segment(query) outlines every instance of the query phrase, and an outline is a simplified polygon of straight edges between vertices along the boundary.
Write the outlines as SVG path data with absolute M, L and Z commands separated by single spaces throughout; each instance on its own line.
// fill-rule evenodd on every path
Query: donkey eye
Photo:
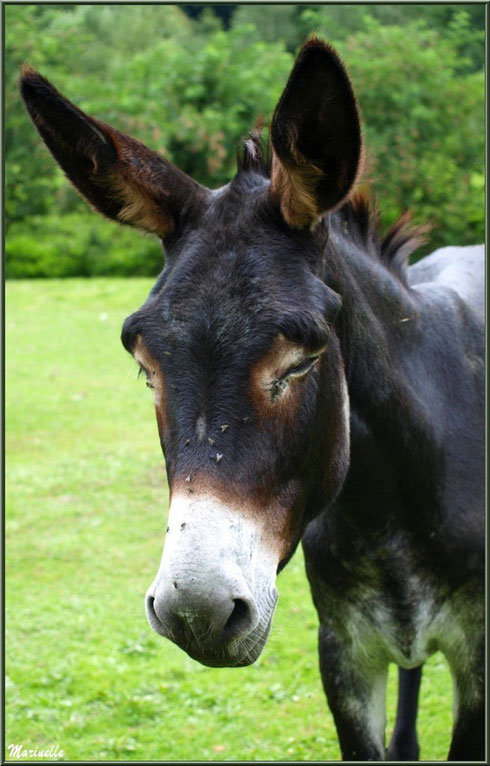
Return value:
M 139 367 L 138 374 L 138 378 L 142 376 L 143 376 L 147 377 L 145 382 L 147 387 L 151 389 L 154 389 L 155 387 L 151 381 L 150 376 L 147 370 L 141 365 Z
M 280 379 L 285 381 L 290 378 L 295 377 L 300 377 L 304 375 L 309 372 L 318 361 L 321 355 L 315 355 L 317 356 L 310 357 L 304 360 L 299 364 L 289 369 Z
M 276 400 L 288 386 L 290 379 L 295 378 L 304 377 L 315 365 L 319 361 L 321 354 L 317 354 L 317 355 L 309 357 L 293 367 L 292 367 L 283 375 L 278 379 L 274 381 L 271 387 L 271 396 L 272 402 Z

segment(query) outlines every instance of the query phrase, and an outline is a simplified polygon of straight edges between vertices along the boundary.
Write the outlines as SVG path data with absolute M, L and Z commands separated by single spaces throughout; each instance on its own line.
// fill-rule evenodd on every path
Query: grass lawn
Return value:
M 144 617 L 143 596 L 157 570 L 163 542 L 168 497 L 151 396 L 118 338 L 123 319 L 141 305 L 151 285 L 147 279 L 60 280 L 7 283 L 6 332 L 7 461 L 6 662 L 7 681 L 6 742 L 39 749 L 57 744 L 67 760 L 338 760 L 340 756 L 334 726 L 322 691 L 316 655 L 317 618 L 310 599 L 300 550 L 279 578 L 280 597 L 268 646 L 254 666 L 234 670 L 202 667 L 169 642 L 152 633 Z M 442 760 L 446 757 L 451 731 L 451 682 L 445 661 L 439 653 L 428 662 L 423 682 L 419 721 L 422 759 Z M 388 692 L 388 732 L 393 725 L 396 672 L 392 666 Z

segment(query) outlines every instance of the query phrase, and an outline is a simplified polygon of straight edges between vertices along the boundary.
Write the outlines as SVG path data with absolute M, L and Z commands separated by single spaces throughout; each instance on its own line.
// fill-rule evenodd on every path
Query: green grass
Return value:
M 142 304 L 151 284 L 147 279 L 96 279 L 7 283 L 6 341 L 7 345 L 7 523 L 7 643 L 6 650 L 7 692 L 6 742 L 40 748 L 58 744 L 67 760 L 109 759 L 202 760 L 338 760 L 339 753 L 334 726 L 323 695 L 317 666 L 316 643 L 317 620 L 304 575 L 302 553 L 298 552 L 279 579 L 280 598 L 269 642 L 255 666 L 239 669 L 210 669 L 199 665 L 172 644 L 151 632 L 144 617 L 143 596 L 156 571 L 161 553 L 168 497 L 150 393 L 136 376 L 136 366 L 118 341 L 123 319 Z M 451 680 L 441 654 L 428 662 L 422 689 L 419 729 L 423 759 L 445 759 L 451 728 Z M 388 732 L 392 726 L 395 701 L 395 668 L 391 667 L 388 694 Z

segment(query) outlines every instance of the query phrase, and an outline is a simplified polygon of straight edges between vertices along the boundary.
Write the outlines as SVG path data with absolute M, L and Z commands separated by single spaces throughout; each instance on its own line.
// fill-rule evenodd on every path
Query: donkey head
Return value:
M 272 164 L 267 172 L 256 134 L 249 137 L 238 173 L 227 186 L 211 192 L 142 144 L 78 110 L 32 69 L 23 72 L 21 87 L 26 106 L 43 139 L 73 184 L 101 214 L 156 234 L 165 244 L 166 265 L 144 305 L 125 321 L 121 340 L 142 368 L 153 391 L 160 439 L 165 456 L 171 499 L 167 533 L 160 567 L 146 597 L 147 616 L 154 630 L 178 643 L 193 657 L 208 665 L 246 665 L 257 659 L 267 637 L 277 596 L 275 577 L 293 553 L 308 522 L 335 498 L 344 480 L 349 460 L 349 415 L 345 376 L 334 324 L 341 298 L 324 281 L 324 227 L 315 226 L 324 214 L 343 203 L 358 174 L 361 146 L 358 113 L 349 80 L 335 51 L 315 38 L 304 44 L 277 107 L 271 124 Z

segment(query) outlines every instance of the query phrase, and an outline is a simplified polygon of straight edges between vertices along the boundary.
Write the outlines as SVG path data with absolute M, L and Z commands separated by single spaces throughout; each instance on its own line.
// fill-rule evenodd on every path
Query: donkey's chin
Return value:
M 272 614 L 266 625 L 258 626 L 254 632 L 244 638 L 237 638 L 230 642 L 215 642 L 211 645 L 197 645 L 194 641 L 184 646 L 179 641 L 178 645 L 182 647 L 191 658 L 209 667 L 243 667 L 253 664 L 259 657 L 267 641 L 272 623 Z

